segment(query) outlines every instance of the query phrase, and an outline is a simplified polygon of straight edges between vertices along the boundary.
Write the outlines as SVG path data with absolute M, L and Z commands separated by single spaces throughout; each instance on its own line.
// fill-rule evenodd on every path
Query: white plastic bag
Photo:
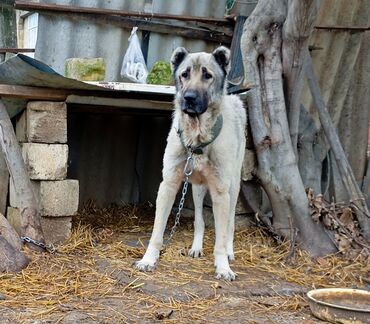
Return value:
M 121 71 L 121 77 L 125 78 L 136 83 L 146 83 L 148 72 L 140 45 L 140 41 L 136 33 L 138 28 L 139 27 L 133 27 L 129 41 L 129 45 L 127 50 L 123 59 Z

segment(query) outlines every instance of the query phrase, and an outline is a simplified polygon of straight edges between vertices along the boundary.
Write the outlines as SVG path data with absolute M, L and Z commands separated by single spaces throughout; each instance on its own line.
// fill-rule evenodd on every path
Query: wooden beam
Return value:
M 31 53 L 35 52 L 35 49 L 27 48 L 0 48 L 0 53 Z
M 369 31 L 370 29 L 370 27 L 368 26 L 346 26 L 332 25 L 334 26 L 326 25 L 318 25 L 313 27 L 316 29 L 330 30 L 337 31 L 343 31 L 360 32 Z
M 65 90 L 38 87 L 34 87 L 14 85 L 8 85 L 0 84 L 0 97 L 7 97 L 20 99 L 39 100 L 62 101 L 64 101 L 68 95 L 69 92 Z
M 221 18 L 203 17 L 196 16 L 176 15 L 171 14 L 151 13 L 134 12 L 130 12 L 119 10 L 98 8 L 86 7 L 71 6 L 67 5 L 62 5 L 39 3 L 32 3 L 28 1 L 21 1 L 17 0 L 19 1 L 15 1 L 15 8 L 17 9 L 42 12 L 43 11 L 52 11 L 62 13 L 78 13 L 93 14 L 114 15 L 124 17 L 131 17 L 151 19 L 164 19 L 186 21 L 220 24 L 221 25 L 229 25 L 232 23 L 232 19 Z

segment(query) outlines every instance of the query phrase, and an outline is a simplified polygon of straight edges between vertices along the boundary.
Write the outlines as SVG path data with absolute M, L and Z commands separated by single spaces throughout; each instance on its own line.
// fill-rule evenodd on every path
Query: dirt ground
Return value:
M 265 238 L 259 230 L 249 228 L 237 231 L 235 242 L 236 260 L 232 266 L 239 276 L 233 283 L 214 279 L 212 248 L 215 235 L 211 229 L 207 229 L 204 258 L 194 259 L 186 255 L 192 241 L 192 226 L 190 222 L 183 222 L 170 246 L 163 254 L 155 272 L 146 274 L 132 269 L 132 263 L 142 255 L 150 233 L 152 220 L 142 222 L 132 210 L 129 215 L 134 221 L 123 224 L 109 224 L 77 225 L 70 241 L 59 247 L 54 254 L 28 252 L 32 260 L 31 264 L 19 274 L 0 274 L 0 323 L 150 323 L 154 322 L 205 323 L 320 323 L 311 315 L 304 294 L 314 286 L 338 286 L 338 282 L 344 279 L 352 286 L 363 286 L 362 277 L 368 275 L 369 267 L 354 267 L 349 263 L 340 266 L 331 259 L 321 259 L 319 267 L 303 264 L 299 257 L 294 265 L 286 265 L 284 257 L 288 251 L 280 248 L 269 238 Z

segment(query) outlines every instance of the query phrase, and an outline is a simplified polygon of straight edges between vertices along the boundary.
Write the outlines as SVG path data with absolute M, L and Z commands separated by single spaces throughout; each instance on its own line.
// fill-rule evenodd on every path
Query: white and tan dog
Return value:
M 194 171 L 190 177 L 195 208 L 194 239 L 189 255 L 193 257 L 198 257 L 202 255 L 204 228 L 202 212 L 204 197 L 208 189 L 212 198 L 216 237 L 214 251 L 216 274 L 216 279 L 234 280 L 236 275 L 229 266 L 229 260 L 234 260 L 233 245 L 235 210 L 240 187 L 240 177 L 245 148 L 245 136 L 246 114 L 241 101 L 236 95 L 226 95 L 226 80 L 229 69 L 230 53 L 226 47 L 219 47 L 212 53 L 189 53 L 183 48 L 179 48 L 174 51 L 171 60 L 172 69 L 176 84 L 175 108 L 172 125 L 167 141 L 163 164 L 163 180 L 159 188 L 156 204 L 156 211 L 153 232 L 146 252 L 143 258 L 135 263 L 135 267 L 140 270 L 149 271 L 153 270 L 158 260 L 163 241 L 166 224 L 177 193 L 184 178 L 184 166 L 188 156 L 192 154 L 194 163 Z

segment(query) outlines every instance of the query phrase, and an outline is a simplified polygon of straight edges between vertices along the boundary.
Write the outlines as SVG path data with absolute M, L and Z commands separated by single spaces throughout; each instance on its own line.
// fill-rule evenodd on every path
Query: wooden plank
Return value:
M 41 87 L 36 87 L 0 84 L 0 97 L 5 97 L 22 99 L 33 100 L 60 101 L 65 101 L 69 95 L 102 97 L 113 98 L 121 98 L 143 100 L 147 99 L 148 100 L 168 102 L 173 102 L 173 95 L 170 90 L 163 92 L 155 91 L 153 87 L 149 87 L 146 85 L 140 91 L 136 90 L 131 90 L 113 91 L 109 89 L 100 91 L 95 90 L 62 89 L 58 89 Z
M 175 86 L 165 85 L 142 84 L 135 83 L 119 82 L 94 81 L 87 81 L 83 82 L 86 83 L 98 86 L 105 88 L 116 90 L 133 91 L 151 93 L 161 93 L 173 95 L 175 94 Z
M 168 102 L 140 99 L 142 100 L 122 98 L 104 98 L 92 96 L 85 96 L 71 95 L 65 100 L 69 104 L 77 104 L 95 106 L 103 106 L 121 108 L 134 108 L 139 110 L 142 109 L 147 109 L 163 111 L 173 111 L 173 106 L 172 102 Z

